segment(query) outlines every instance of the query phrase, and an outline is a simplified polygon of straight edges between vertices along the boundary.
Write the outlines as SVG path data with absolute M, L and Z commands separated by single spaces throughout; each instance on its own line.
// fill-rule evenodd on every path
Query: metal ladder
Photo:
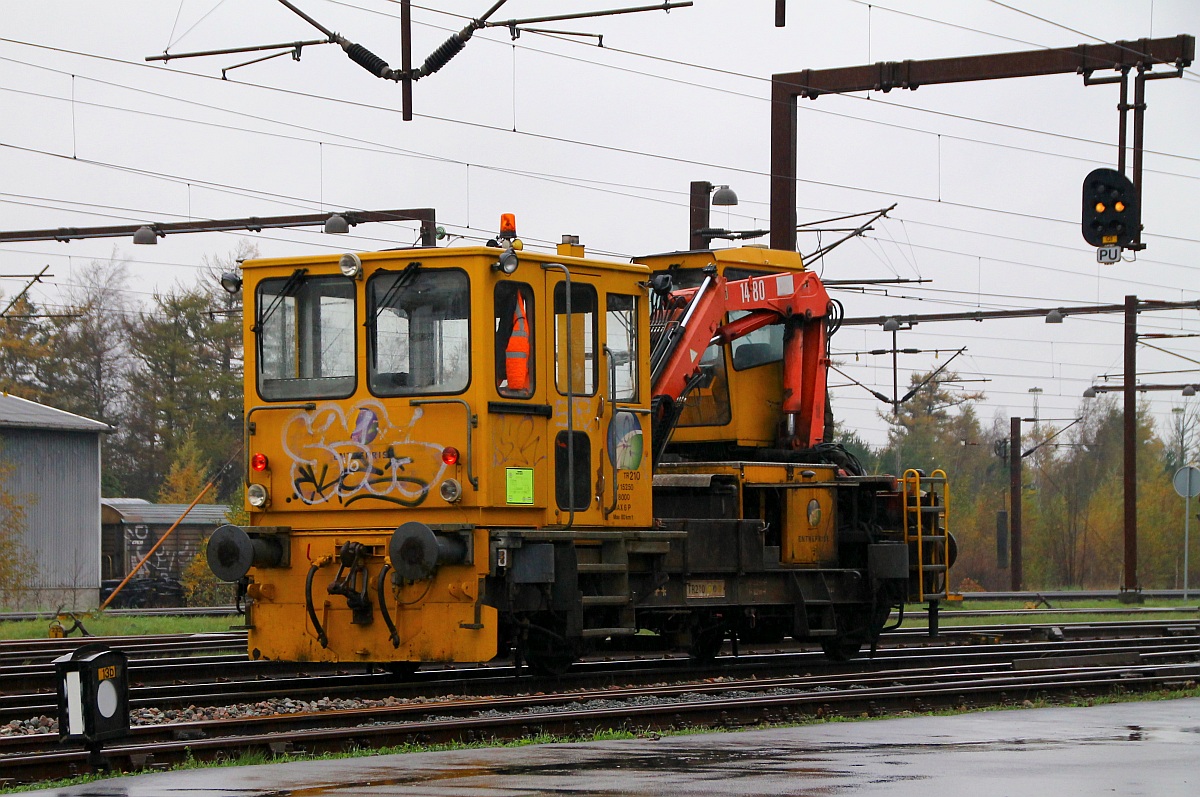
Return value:
M 626 636 L 635 634 L 634 610 L 629 595 L 628 550 L 624 539 L 618 538 L 601 540 L 597 546 L 586 546 L 599 555 L 597 561 L 580 561 L 577 565 L 581 588 L 584 593 L 581 598 L 581 604 L 585 610 L 585 622 L 582 634 L 584 638 L 601 639 L 610 636 Z M 616 621 L 615 625 L 592 626 L 588 624 L 589 615 L 598 614 Z
M 915 558 L 910 560 L 910 572 L 915 578 L 910 579 L 909 602 L 927 602 L 957 598 L 950 591 L 950 545 L 949 514 L 950 494 L 948 480 L 944 470 L 938 469 L 927 476 L 915 469 L 907 469 L 901 481 L 904 516 L 905 542 L 909 544 L 910 558 L 915 547 Z

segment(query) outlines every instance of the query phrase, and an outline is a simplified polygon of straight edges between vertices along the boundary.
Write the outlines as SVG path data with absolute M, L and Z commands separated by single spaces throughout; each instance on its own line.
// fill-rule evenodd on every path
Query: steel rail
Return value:
M 524 737 L 546 733 L 577 737 L 612 727 L 663 730 L 685 727 L 727 728 L 766 722 L 792 722 L 807 718 L 867 714 L 876 716 L 889 710 L 929 710 L 940 705 L 967 708 L 985 705 L 1008 705 L 1051 695 L 1075 696 L 1193 686 L 1200 675 L 1200 664 L 1194 663 L 1062 668 L 1035 672 L 964 672 L 917 684 L 897 683 L 893 674 L 887 684 L 861 687 L 853 682 L 784 694 L 743 694 L 751 683 L 708 685 L 709 699 L 661 704 L 634 702 L 613 706 L 612 689 L 588 695 L 532 696 L 525 708 L 496 715 L 430 718 L 408 722 L 390 722 L 344 728 L 275 729 L 267 733 L 246 733 L 222 737 L 114 745 L 104 750 L 112 766 L 125 770 L 153 765 L 159 766 L 190 758 L 206 760 L 229 755 L 230 751 L 261 750 L 268 754 L 324 752 L 413 742 L 436 743 Z M 38 779 L 86 761 L 86 751 L 21 754 L 1 758 L 10 777 L 20 780 Z M 422 709 L 443 714 L 447 706 L 426 706 Z M 602 708 L 589 704 L 588 698 L 603 700 Z

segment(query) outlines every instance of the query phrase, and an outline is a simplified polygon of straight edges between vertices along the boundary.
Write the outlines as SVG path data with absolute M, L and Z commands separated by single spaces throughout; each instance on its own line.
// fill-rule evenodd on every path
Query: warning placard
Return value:
M 534 501 L 534 470 L 530 468 L 506 468 L 506 503 L 513 504 L 533 505 Z

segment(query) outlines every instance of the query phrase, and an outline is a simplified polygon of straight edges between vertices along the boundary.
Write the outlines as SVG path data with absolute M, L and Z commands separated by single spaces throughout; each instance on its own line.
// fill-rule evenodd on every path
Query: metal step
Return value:
M 578 572 L 582 574 L 587 573 L 624 573 L 628 572 L 628 566 L 624 563 L 584 563 L 582 562 L 577 564 Z
M 584 628 L 581 635 L 585 638 L 602 638 L 612 636 L 631 636 L 637 633 L 637 628 L 617 627 L 612 628 Z
M 612 606 L 625 605 L 629 603 L 629 598 L 624 595 L 598 595 L 596 596 L 583 596 L 581 602 L 583 606 Z

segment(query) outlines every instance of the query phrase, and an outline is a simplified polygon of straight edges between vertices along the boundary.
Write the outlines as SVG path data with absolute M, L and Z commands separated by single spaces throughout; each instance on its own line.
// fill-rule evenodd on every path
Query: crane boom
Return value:
M 662 453 L 688 394 L 706 380 L 702 357 L 708 346 L 729 343 L 773 323 L 784 325 L 782 405 L 786 427 L 780 431 L 779 448 L 810 449 L 822 442 L 824 434 L 828 359 L 827 348 L 830 299 L 820 279 L 814 273 L 781 273 L 728 281 L 710 266 L 699 288 L 672 291 L 663 285 L 672 314 L 652 354 L 652 378 L 653 446 L 656 460 Z M 725 320 L 730 313 L 745 313 L 734 320 Z

